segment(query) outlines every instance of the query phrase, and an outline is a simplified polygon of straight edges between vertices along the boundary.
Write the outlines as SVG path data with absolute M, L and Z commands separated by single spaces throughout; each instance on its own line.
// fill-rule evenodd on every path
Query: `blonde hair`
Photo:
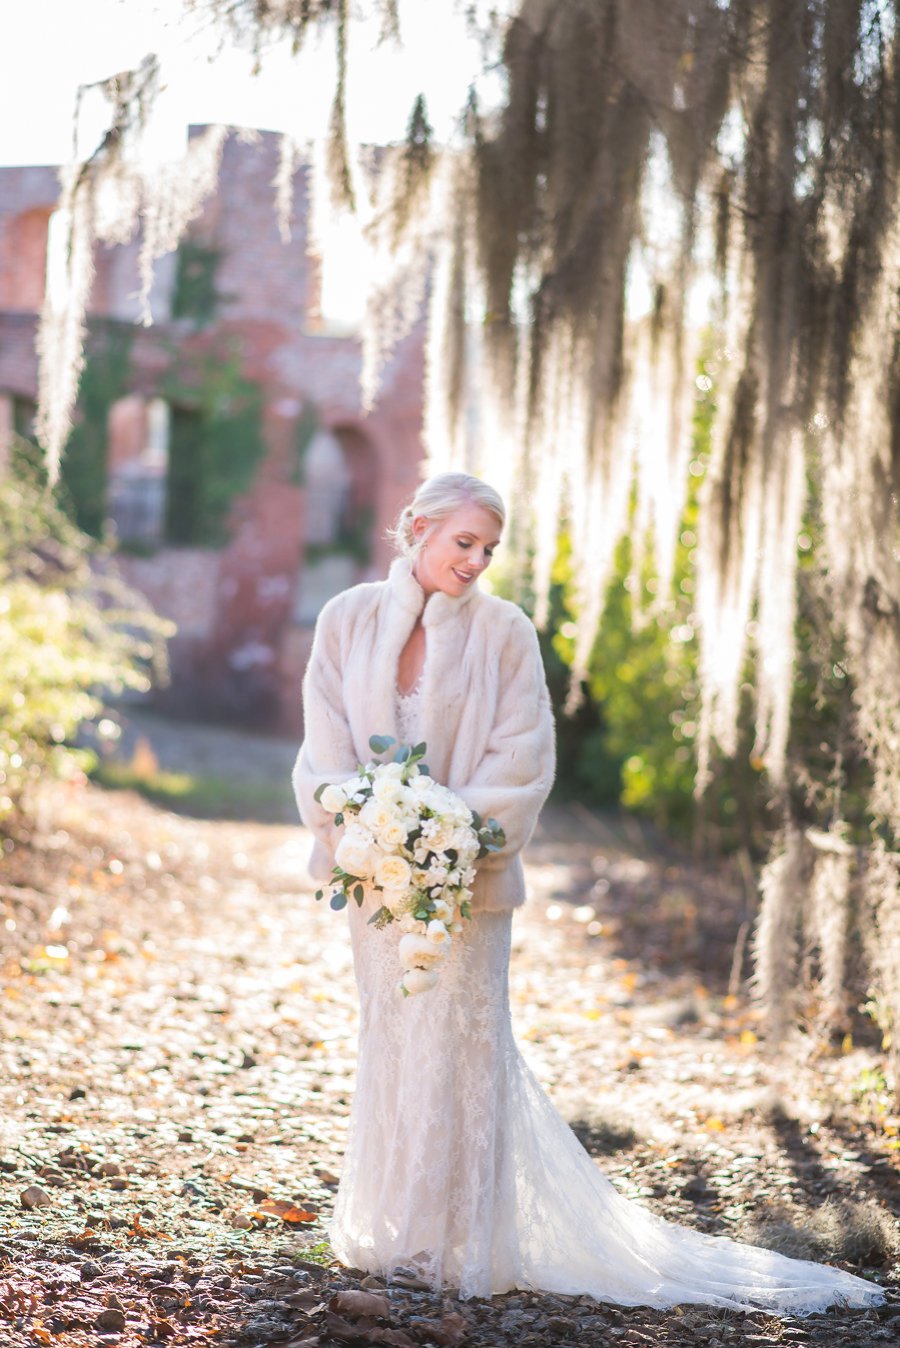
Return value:
M 446 472 L 431 477 L 420 485 L 411 501 L 401 512 L 394 527 L 386 531 L 399 552 L 411 559 L 417 555 L 429 535 L 439 522 L 467 503 L 479 505 L 495 516 L 501 528 L 505 524 L 506 512 L 502 498 L 494 488 L 480 479 L 463 472 Z M 418 516 L 425 516 L 434 523 L 418 540 L 413 533 L 413 520 Z

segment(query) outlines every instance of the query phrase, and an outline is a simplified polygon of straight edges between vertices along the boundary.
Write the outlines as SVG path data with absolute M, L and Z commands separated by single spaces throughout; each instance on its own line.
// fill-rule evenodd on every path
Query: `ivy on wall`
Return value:
M 172 300 L 171 314 L 173 319 L 190 319 L 199 327 L 208 325 L 216 316 L 222 297 L 217 288 L 217 272 L 222 256 L 221 251 L 196 240 L 184 239 L 178 249 L 176 259 L 176 272 Z
M 159 391 L 172 408 L 164 536 L 169 543 L 218 547 L 228 542 L 228 515 L 235 498 L 249 489 L 266 449 L 262 431 L 262 396 L 259 387 L 241 374 L 239 353 L 232 349 L 210 351 L 184 373 L 172 374 Z
M 59 496 L 70 516 L 82 531 L 96 539 L 102 538 L 107 515 L 108 413 L 112 404 L 127 393 L 133 335 L 130 325 L 108 320 L 93 320 L 86 350 L 86 362 L 80 388 L 76 422 L 61 469 Z

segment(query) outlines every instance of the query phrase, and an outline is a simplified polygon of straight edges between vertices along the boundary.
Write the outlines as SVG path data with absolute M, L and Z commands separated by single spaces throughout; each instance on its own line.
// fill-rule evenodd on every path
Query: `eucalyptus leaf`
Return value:
M 346 907 L 348 901 L 346 896 L 343 892 L 338 892 L 333 894 L 330 900 L 330 906 L 334 911 L 339 911 Z
M 393 737 L 382 735 L 372 735 L 369 740 L 369 745 L 373 752 L 377 754 L 385 753 L 396 741 Z

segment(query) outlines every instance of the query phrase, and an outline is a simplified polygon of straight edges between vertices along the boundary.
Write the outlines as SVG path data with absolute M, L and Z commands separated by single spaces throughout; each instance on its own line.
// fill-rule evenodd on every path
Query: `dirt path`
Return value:
M 618 1310 L 584 1299 L 517 1294 L 463 1303 L 414 1288 L 367 1289 L 389 1299 L 366 1318 L 346 1295 L 362 1282 L 332 1264 L 322 1231 L 340 1168 L 355 1065 L 356 1001 L 343 917 L 314 902 L 303 873 L 309 838 L 298 827 L 188 819 L 160 810 L 134 794 L 84 787 L 55 793 L 39 835 L 10 852 L 0 872 L 0 921 L 6 922 L 0 998 L 0 1345 L 354 1343 L 487 1345 L 804 1343 L 855 1346 L 895 1340 L 896 1301 L 878 1313 L 834 1313 L 796 1322 L 682 1309 L 667 1314 Z M 552 810 L 531 852 L 529 904 L 515 917 L 511 991 L 516 1032 L 527 1058 L 586 1146 L 618 1185 L 662 1213 L 712 1232 L 752 1234 L 750 1221 L 777 1217 L 797 1253 L 848 1258 L 847 1266 L 887 1282 L 891 1279 L 889 1213 L 900 1209 L 897 1137 L 870 1047 L 817 1058 L 789 1070 L 766 1064 L 745 1002 L 725 995 L 742 901 L 737 877 L 698 869 L 672 851 L 653 849 L 633 826 Z

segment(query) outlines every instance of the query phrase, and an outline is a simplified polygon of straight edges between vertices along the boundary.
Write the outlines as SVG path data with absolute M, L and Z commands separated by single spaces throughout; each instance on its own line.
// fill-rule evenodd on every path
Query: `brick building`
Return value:
M 354 334 L 331 327 L 321 314 L 321 267 L 308 250 L 306 169 L 296 172 L 291 242 L 279 237 L 272 185 L 278 158 L 278 136 L 260 132 L 256 141 L 231 133 L 224 148 L 218 187 L 177 252 L 158 262 L 151 302 L 155 323 L 149 328 L 138 323 L 138 241 L 98 250 L 89 317 L 92 336 L 102 332 L 107 354 L 119 352 L 124 369 L 108 406 L 103 404 L 101 481 L 93 489 L 98 517 L 117 532 L 122 572 L 178 629 L 170 645 L 172 684 L 156 696 L 170 711 L 268 724 L 298 735 L 301 729 L 299 689 L 316 615 L 325 598 L 352 583 L 385 574 L 391 553 L 383 533 L 419 480 L 424 366 L 421 326 L 401 344 L 386 371 L 377 405 L 364 413 L 359 397 L 360 345 Z M 51 167 L 0 168 L 0 456 L 12 429 L 27 432 L 38 386 L 34 342 L 47 271 L 48 236 L 58 194 L 57 171 Z M 253 391 L 254 418 L 242 420 L 228 410 L 236 392 L 244 399 Z M 259 442 L 254 458 L 241 439 L 245 424 Z M 210 537 L 209 511 L 220 521 L 219 536 Z M 231 481 L 240 484 L 227 501 L 219 499 Z

